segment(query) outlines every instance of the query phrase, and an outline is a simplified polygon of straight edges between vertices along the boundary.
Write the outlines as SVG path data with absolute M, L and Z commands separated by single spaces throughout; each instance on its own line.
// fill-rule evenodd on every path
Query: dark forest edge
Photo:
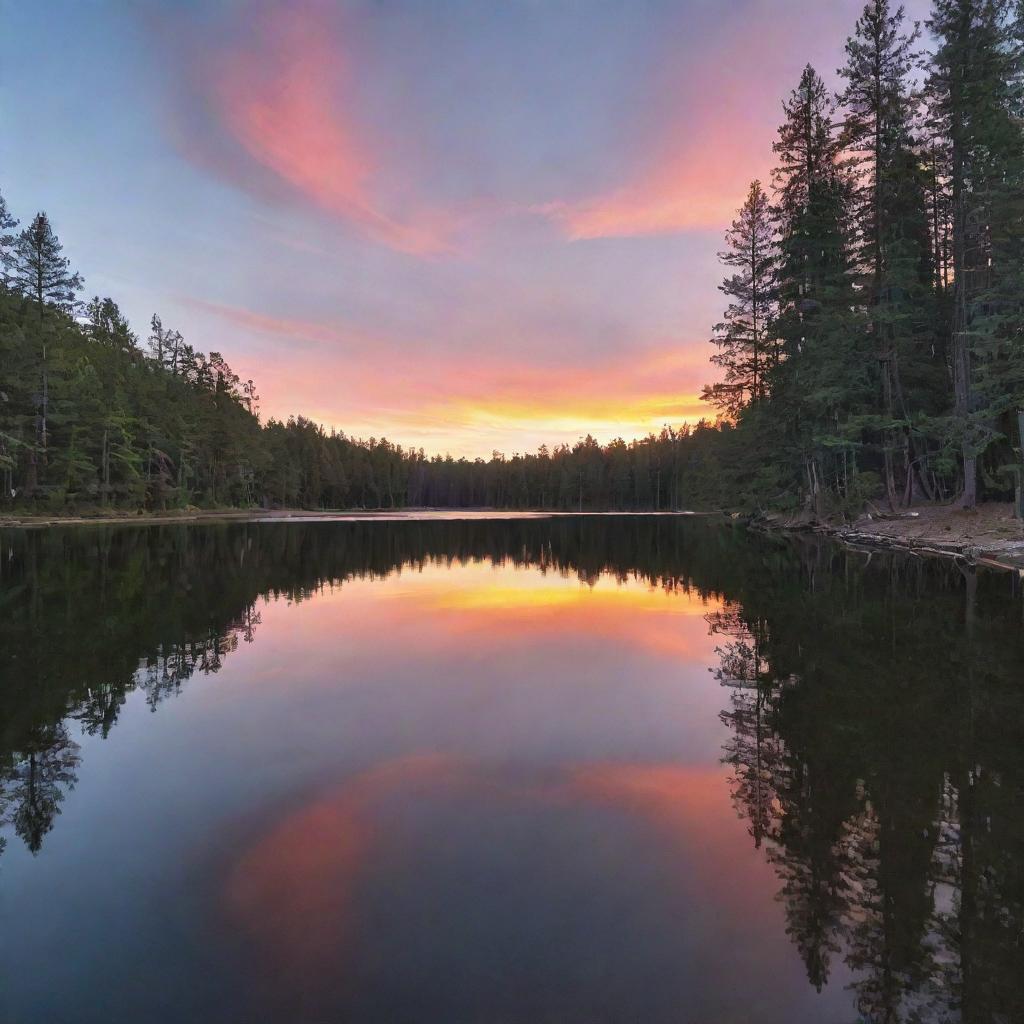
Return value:
M 154 315 L 145 347 L 111 298 L 79 299 L 83 287 L 44 212 L 21 231 L 0 196 L 0 507 L 10 512 L 57 514 L 94 509 L 166 510 L 199 507 L 338 509 L 445 507 L 574 510 L 736 509 L 789 511 L 818 521 L 855 515 L 872 502 L 898 509 L 917 504 L 1022 499 L 1021 409 L 1024 405 L 1024 0 L 936 0 L 927 27 L 931 47 L 887 0 L 871 0 L 847 41 L 838 96 L 809 65 L 783 107 L 771 193 L 755 181 L 725 241 L 727 309 L 712 338 L 723 379 L 703 391 L 720 419 L 602 446 L 593 438 L 532 453 L 473 460 L 434 456 L 381 439 L 357 440 L 302 418 L 261 423 L 254 381 L 241 381 L 219 352 L 201 353 Z

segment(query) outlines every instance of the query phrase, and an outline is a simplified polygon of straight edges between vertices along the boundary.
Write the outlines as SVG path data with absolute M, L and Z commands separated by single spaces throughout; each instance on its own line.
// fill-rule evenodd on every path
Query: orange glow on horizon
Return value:
M 470 357 L 458 351 L 446 352 L 423 364 L 407 358 L 412 342 L 375 336 L 361 329 L 301 319 L 281 318 L 206 302 L 190 302 L 192 307 L 256 336 L 289 343 L 287 349 L 275 344 L 259 361 L 263 416 L 283 419 L 297 413 L 354 437 L 380 437 L 434 454 L 489 458 L 495 448 L 509 455 L 576 441 L 589 433 L 604 445 L 618 437 L 627 441 L 712 417 L 708 406 L 698 396 L 701 381 L 707 376 L 704 356 L 670 341 L 631 356 L 611 356 L 583 365 L 544 367 L 526 363 L 512 365 L 485 350 Z M 346 410 L 339 420 L 338 405 Z
M 506 566 L 500 573 L 460 571 L 454 583 L 444 577 L 430 576 L 425 602 L 418 598 L 413 587 L 408 596 L 423 607 L 449 613 L 451 617 L 437 620 L 459 634 L 460 643 L 470 643 L 473 635 L 485 636 L 492 645 L 497 637 L 519 645 L 526 638 L 581 636 L 680 662 L 705 662 L 713 646 L 703 616 L 721 603 L 681 590 L 669 590 L 637 580 L 621 582 L 605 574 L 592 585 L 552 572 L 542 575 L 532 570 L 511 573 Z
M 639 827 L 640 839 L 665 849 L 731 908 L 756 894 L 764 900 L 763 878 L 735 880 L 736 835 L 744 830 L 730 803 L 726 770 L 716 763 L 695 765 L 663 759 L 618 761 L 578 754 L 540 774 L 518 772 L 515 748 L 484 755 L 468 753 L 450 740 L 393 751 L 344 779 L 317 783 L 270 816 L 234 855 L 223 879 L 222 906 L 231 924 L 242 929 L 285 991 L 300 991 L 328 970 L 343 978 L 346 951 L 360 941 L 359 894 L 381 860 L 407 871 L 418 842 L 437 842 L 436 834 L 418 831 L 431 817 L 420 812 L 430 801 L 457 798 L 459 813 L 514 814 L 544 808 L 602 807 L 620 813 L 627 828 Z M 326 589 L 297 609 L 281 601 L 268 602 L 264 616 L 288 615 L 288 646 L 281 654 L 292 664 L 292 650 L 320 651 L 318 637 L 337 634 L 341 616 L 349 642 L 331 646 L 332 658 L 316 665 L 311 686 L 336 688 L 349 678 L 358 685 L 366 658 L 379 661 L 379 637 L 424 659 L 456 650 L 467 665 L 481 665 L 480 652 L 495 657 L 541 643 L 600 650 L 648 653 L 678 667 L 707 662 L 715 642 L 702 618 L 720 599 L 603 573 L 585 583 L 575 573 L 485 560 L 408 566 L 385 579 L 356 578 Z M 474 670 L 446 696 L 460 705 L 479 700 L 490 682 Z M 668 671 L 662 683 L 667 692 L 678 691 L 681 677 Z M 258 676 L 246 671 L 245 686 L 251 688 Z
M 716 79 L 723 104 L 737 112 L 749 98 L 740 85 L 721 81 L 720 55 L 669 70 L 653 67 L 640 78 L 650 109 L 609 144 L 608 163 L 617 174 L 601 188 L 601 176 L 586 175 L 588 193 L 573 189 L 572 163 L 541 186 L 506 184 L 487 158 L 476 168 L 471 149 L 451 148 L 452 124 L 416 117 L 415 77 L 393 76 L 362 43 L 374 20 L 360 10 L 338 10 L 322 0 L 260 0 L 242 24 L 187 41 L 191 72 L 176 141 L 189 160 L 268 208 L 255 233 L 262 266 L 230 297 L 214 304 L 188 293 L 179 301 L 222 322 L 201 324 L 199 346 L 220 351 L 260 388 L 263 419 L 300 415 L 356 438 L 382 438 L 435 455 L 487 459 L 495 449 L 509 456 L 595 437 L 601 443 L 639 438 L 715 416 L 698 394 L 718 372 L 709 366 L 705 333 L 719 312 L 704 296 L 718 277 L 712 255 L 698 266 L 665 265 L 681 286 L 670 289 L 639 259 L 619 272 L 597 245 L 578 261 L 564 241 L 699 232 L 683 252 L 703 261 L 712 243 L 705 232 L 726 227 L 770 148 L 770 131 L 737 133 L 722 112 L 681 101 L 703 80 Z M 417 67 L 430 99 L 448 74 Z M 286 218 L 302 208 L 321 217 Z M 430 258 L 419 263 L 384 250 Z M 594 159 L 584 146 L 578 158 Z

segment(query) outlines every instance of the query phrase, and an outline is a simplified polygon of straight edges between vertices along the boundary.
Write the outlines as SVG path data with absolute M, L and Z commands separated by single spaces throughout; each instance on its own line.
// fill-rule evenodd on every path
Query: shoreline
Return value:
M 135 513 L 110 510 L 95 514 L 55 514 L 39 515 L 0 514 L 0 529 L 38 529 L 52 527 L 99 525 L 163 525 L 230 522 L 291 521 L 301 520 L 327 522 L 435 520 L 449 521 L 549 518 L 573 516 L 639 516 L 710 517 L 722 515 L 716 512 L 662 511 L 595 511 L 533 510 L 525 509 L 408 507 L 400 509 L 349 509 L 327 510 L 292 509 L 196 509 Z
M 917 556 L 950 558 L 970 566 L 980 566 L 1024 575 L 1024 521 L 1014 518 L 1011 503 L 984 503 L 970 511 L 951 505 L 922 506 L 893 514 L 879 512 L 864 515 L 850 523 L 813 523 L 799 518 L 770 514 L 747 518 L 749 528 L 774 533 L 811 533 L 832 538 L 852 549 L 866 552 L 879 551 L 903 551 Z
M 1014 572 L 1024 577 L 1024 522 L 1013 517 L 1010 503 L 986 503 L 969 512 L 950 505 L 923 506 L 894 514 L 879 512 L 864 515 L 850 523 L 814 523 L 802 517 L 772 513 L 753 515 L 724 512 L 661 511 L 657 512 L 529 510 L 505 510 L 490 508 L 443 509 L 435 508 L 310 510 L 306 509 L 191 509 L 136 513 L 105 510 L 92 514 L 0 515 L 0 529 L 41 529 L 51 527 L 129 525 L 167 525 L 227 522 L 287 522 L 291 521 L 336 522 L 435 520 L 491 520 L 577 516 L 669 516 L 687 518 L 716 518 L 743 523 L 747 528 L 766 533 L 810 533 L 830 538 L 859 551 L 904 551 L 919 556 L 952 558 L 969 565 Z
M 96 514 L 0 515 L 0 529 L 9 528 L 35 529 L 53 527 L 97 525 L 134 525 L 138 526 L 231 522 L 288 521 L 300 520 L 331 521 L 397 520 L 413 518 L 428 513 L 437 518 L 481 518 L 504 514 L 494 509 L 474 509 L 456 510 L 431 508 L 318 510 L 300 509 L 226 509 L 172 510 L 130 513 L 111 510 Z M 525 516 L 541 516 L 553 513 L 524 512 L 515 514 Z

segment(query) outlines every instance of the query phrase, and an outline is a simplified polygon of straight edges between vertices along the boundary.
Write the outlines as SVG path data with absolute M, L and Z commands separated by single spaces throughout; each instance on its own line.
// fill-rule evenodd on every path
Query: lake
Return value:
M 914 557 L 850 551 L 816 538 L 761 537 L 734 525 L 674 517 L 569 516 L 458 521 L 272 522 L 0 530 L 0 1021 L 63 1022 L 643 1022 L 1004 1022 L 1024 1020 L 1024 605 L 1017 578 Z

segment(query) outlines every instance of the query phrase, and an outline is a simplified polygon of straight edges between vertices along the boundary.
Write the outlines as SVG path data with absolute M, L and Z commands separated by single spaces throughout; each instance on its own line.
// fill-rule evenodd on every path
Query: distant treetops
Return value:
M 145 349 L 111 297 L 81 302 L 82 277 L 73 271 L 45 213 L 21 231 L 4 203 L 0 311 L 0 507 L 26 511 L 115 507 L 163 509 L 191 505 L 265 505 L 312 508 L 392 508 L 406 505 L 581 509 L 676 508 L 696 498 L 683 492 L 684 477 L 694 487 L 715 480 L 687 457 L 697 434 L 671 429 L 627 444 L 620 439 L 602 448 L 590 435 L 575 444 L 507 458 L 496 452 L 489 461 L 432 457 L 382 439 L 356 440 L 302 418 L 260 423 L 258 390 L 252 380 L 241 381 L 218 352 L 200 353 L 154 314 Z

